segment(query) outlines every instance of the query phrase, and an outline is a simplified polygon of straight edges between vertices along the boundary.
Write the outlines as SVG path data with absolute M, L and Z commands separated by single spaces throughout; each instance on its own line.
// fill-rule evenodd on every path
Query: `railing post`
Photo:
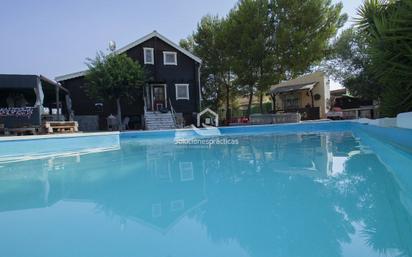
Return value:
M 177 128 L 177 124 L 176 119 L 175 112 L 172 104 L 170 98 L 168 98 L 169 102 L 170 108 L 171 113 L 175 128 Z
M 144 97 L 143 96 L 144 108 L 144 114 L 146 114 L 147 110 L 146 98 Z

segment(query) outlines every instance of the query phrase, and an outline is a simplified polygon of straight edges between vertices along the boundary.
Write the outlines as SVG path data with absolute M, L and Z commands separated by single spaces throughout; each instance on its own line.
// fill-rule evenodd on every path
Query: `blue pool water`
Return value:
M 20 162 L 0 163 L 0 256 L 9 257 L 95 257 L 192 257 L 196 256 L 211 257 L 333 256 L 412 256 L 412 154 L 360 132 L 344 131 L 293 133 L 225 136 L 237 140 L 239 144 L 223 145 L 175 145 L 171 139 L 160 138 L 145 140 L 128 137 L 122 138 L 120 150 L 89 154 L 47 158 Z

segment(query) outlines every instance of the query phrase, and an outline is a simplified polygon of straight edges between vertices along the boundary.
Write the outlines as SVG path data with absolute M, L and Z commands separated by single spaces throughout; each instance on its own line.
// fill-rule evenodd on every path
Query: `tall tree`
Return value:
M 197 29 L 194 34 L 186 39 L 180 41 L 181 46 L 199 56 L 203 61 L 202 65 L 201 80 L 203 85 L 202 90 L 203 99 L 207 106 L 209 106 L 216 110 L 225 103 L 226 105 L 226 119 L 230 120 L 230 107 L 231 105 L 230 96 L 232 92 L 233 80 L 233 74 L 231 70 L 231 65 L 230 56 L 228 55 L 225 34 L 226 27 L 225 20 L 216 16 L 206 15 L 208 16 L 203 17 L 197 27 Z
M 214 105 L 218 108 L 222 103 L 223 96 L 226 96 L 227 110 L 230 98 L 235 93 L 249 97 L 248 113 L 250 115 L 253 96 L 258 94 L 260 101 L 260 111 L 263 111 L 263 97 L 269 89 L 271 85 L 276 84 L 282 80 L 291 78 L 306 72 L 314 65 L 321 61 L 327 53 L 329 42 L 336 32 L 346 21 L 346 15 L 341 15 L 342 4 L 331 5 L 331 0 L 240 0 L 224 20 L 210 15 L 202 18 L 197 30 L 188 40 L 182 41 L 182 45 L 201 57 L 204 61 L 202 72 L 202 79 L 206 96 L 213 100 Z
M 276 52 L 278 68 L 285 78 L 288 79 L 309 71 L 311 67 L 319 63 L 327 55 L 330 40 L 335 36 L 339 28 L 343 26 L 347 19 L 347 15 L 341 13 L 343 7 L 342 2 L 332 5 L 330 0 L 270 0 L 270 11 L 273 34 L 273 44 Z
M 374 100 L 379 100 L 382 91 L 382 87 L 375 77 L 372 71 L 371 62 L 368 52 L 368 43 L 364 34 L 356 27 L 352 27 L 342 31 L 342 32 L 337 39 L 335 39 L 331 46 L 332 50 L 330 55 L 322 66 L 335 79 L 344 85 L 349 90 L 351 94 L 365 99 Z
M 338 29 L 342 27 L 347 19 L 347 14 L 341 14 L 342 6 L 341 2 L 332 6 L 331 0 L 241 0 L 228 16 L 228 22 L 231 26 L 228 36 L 235 62 L 234 66 L 238 81 L 249 94 L 249 114 L 250 106 L 254 92 L 259 92 L 261 103 L 264 93 L 268 91 L 270 85 L 275 84 L 285 79 L 290 79 L 307 72 L 327 55 L 331 38 L 335 36 Z
M 102 52 L 99 52 L 94 59 L 87 59 L 87 65 L 89 69 L 86 75 L 86 83 L 87 93 L 90 97 L 99 99 L 110 100 L 114 100 L 116 104 L 119 129 L 122 129 L 121 116 L 121 99 L 129 99 L 134 100 L 141 90 L 145 80 L 145 71 L 139 64 L 124 54 L 117 55 L 113 53 L 106 55 Z
M 261 104 L 264 96 L 271 83 L 274 69 L 272 63 L 273 52 L 268 43 L 268 39 L 270 36 L 268 27 L 269 23 L 268 0 L 240 0 L 235 8 L 229 14 L 227 20 L 227 27 L 226 36 L 229 56 L 232 56 L 232 60 L 233 70 L 236 75 L 236 82 L 240 87 L 241 92 L 249 97 L 247 115 L 251 114 L 251 106 L 254 94 L 259 92 Z M 263 111 L 263 107 L 260 103 L 261 111 Z

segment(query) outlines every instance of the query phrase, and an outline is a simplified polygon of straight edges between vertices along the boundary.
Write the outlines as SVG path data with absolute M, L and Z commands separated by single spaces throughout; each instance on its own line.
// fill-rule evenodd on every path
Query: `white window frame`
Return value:
M 191 162 L 179 162 L 180 178 L 181 182 L 193 181 L 194 180 L 194 176 L 193 163 Z
M 162 207 L 161 203 L 156 203 L 152 204 L 152 217 L 154 218 L 158 218 L 162 216 Z
M 167 166 L 165 171 L 164 163 L 164 161 L 158 160 L 154 160 L 154 168 L 156 176 L 159 180 L 172 182 L 172 177 L 171 172 L 170 161 L 167 161 Z M 163 165 L 161 165 L 162 163 Z
M 176 100 L 190 100 L 189 84 L 175 84 L 175 96 Z M 182 87 L 182 86 L 186 87 L 187 97 L 178 97 L 178 87 Z
M 177 52 L 167 51 L 163 51 L 163 59 L 164 65 L 177 65 Z M 175 59 L 175 62 L 166 62 L 166 55 L 169 54 L 170 54 L 174 55 Z
M 151 48 L 145 47 L 143 48 L 144 54 L 144 64 L 154 64 L 154 48 Z M 152 57 L 152 61 L 150 62 L 149 63 L 146 59 L 146 52 L 148 49 L 151 53 Z

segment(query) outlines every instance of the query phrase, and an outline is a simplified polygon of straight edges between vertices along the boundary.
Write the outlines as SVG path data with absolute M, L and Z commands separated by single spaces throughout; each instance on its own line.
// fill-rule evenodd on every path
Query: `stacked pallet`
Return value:
M 45 131 L 50 134 L 53 133 L 71 133 L 78 132 L 78 123 L 75 121 L 48 121 L 44 123 L 44 125 Z

